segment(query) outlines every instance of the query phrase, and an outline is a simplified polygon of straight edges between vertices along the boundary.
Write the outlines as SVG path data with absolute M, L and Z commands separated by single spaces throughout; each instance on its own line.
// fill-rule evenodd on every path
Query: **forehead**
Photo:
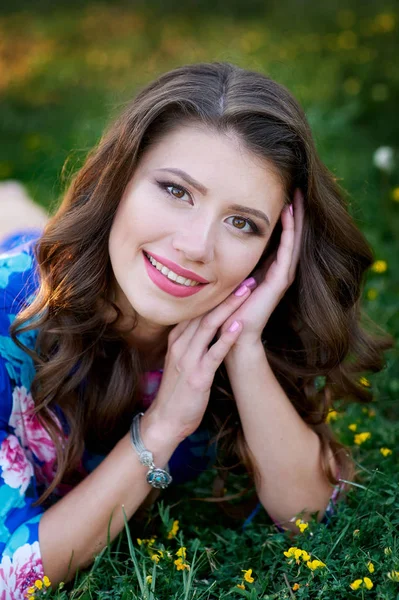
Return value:
M 253 197 L 259 200 L 273 196 L 279 203 L 283 202 L 284 194 L 283 184 L 274 167 L 267 159 L 263 159 L 248 150 L 240 140 L 233 133 L 219 133 L 208 129 L 200 125 L 188 125 L 176 129 L 164 136 L 145 152 L 137 170 L 142 174 L 148 174 L 158 168 L 178 168 L 185 171 L 192 177 L 208 188 L 212 192 L 217 192 L 230 197 Z

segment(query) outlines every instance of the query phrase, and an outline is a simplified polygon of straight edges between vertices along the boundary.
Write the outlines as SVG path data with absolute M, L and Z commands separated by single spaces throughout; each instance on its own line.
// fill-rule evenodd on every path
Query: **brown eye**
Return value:
M 171 189 L 171 194 L 177 198 L 182 199 L 184 196 L 186 192 L 182 189 L 178 187 L 174 186 L 169 186 L 170 191 Z
M 241 229 L 247 224 L 247 221 L 244 219 L 238 217 L 234 217 L 233 219 L 233 223 L 236 228 Z

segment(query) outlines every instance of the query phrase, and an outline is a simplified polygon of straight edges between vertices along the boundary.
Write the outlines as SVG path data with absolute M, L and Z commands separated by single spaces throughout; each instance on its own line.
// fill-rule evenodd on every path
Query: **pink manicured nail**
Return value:
M 293 217 L 293 206 L 294 205 L 290 204 L 289 207 L 290 212 Z
M 228 330 L 229 332 L 233 332 L 237 330 L 239 327 L 239 323 L 236 321 L 234 321 L 231 325 Z
M 241 284 L 239 288 L 234 292 L 234 296 L 235 295 L 239 297 L 243 296 L 249 288 L 246 285 L 242 284 Z
M 252 289 L 256 288 L 257 284 L 257 283 L 254 277 L 250 277 L 242 282 L 242 285 L 244 285 L 251 289 Z

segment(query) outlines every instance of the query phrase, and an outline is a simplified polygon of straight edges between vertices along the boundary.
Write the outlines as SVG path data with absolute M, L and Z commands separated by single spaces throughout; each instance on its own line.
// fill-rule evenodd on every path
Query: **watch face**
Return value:
M 156 468 L 149 471 L 146 476 L 147 482 L 151 485 L 156 488 L 165 488 L 171 483 L 172 479 L 168 472 L 160 468 Z

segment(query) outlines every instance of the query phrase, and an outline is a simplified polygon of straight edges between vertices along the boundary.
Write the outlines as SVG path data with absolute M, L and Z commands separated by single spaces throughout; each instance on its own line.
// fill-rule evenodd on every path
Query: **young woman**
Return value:
M 10 598 L 22 598 L 26 588 L 45 573 L 54 584 L 71 579 L 78 568 L 86 567 L 106 544 L 109 523 L 112 540 L 123 528 L 122 504 L 129 519 L 156 488 L 190 479 L 211 465 L 244 464 L 254 481 L 260 503 L 281 528 L 296 530 L 295 515 L 317 512 L 321 521 L 339 492 L 339 479 L 349 480 L 354 474 L 349 454 L 333 437 L 325 418 L 337 397 L 367 401 L 370 393 L 358 383 L 360 373 L 382 369 L 382 351 L 392 343 L 388 337 L 374 337 L 361 327 L 359 302 L 364 274 L 373 259 L 370 248 L 353 221 L 332 176 L 318 158 L 304 113 L 286 89 L 260 74 L 225 63 L 186 65 L 163 75 L 143 89 L 103 137 L 73 181 L 61 205 L 40 236 L 17 235 L 4 241 L 0 262 L 1 546 L 0 583 Z

